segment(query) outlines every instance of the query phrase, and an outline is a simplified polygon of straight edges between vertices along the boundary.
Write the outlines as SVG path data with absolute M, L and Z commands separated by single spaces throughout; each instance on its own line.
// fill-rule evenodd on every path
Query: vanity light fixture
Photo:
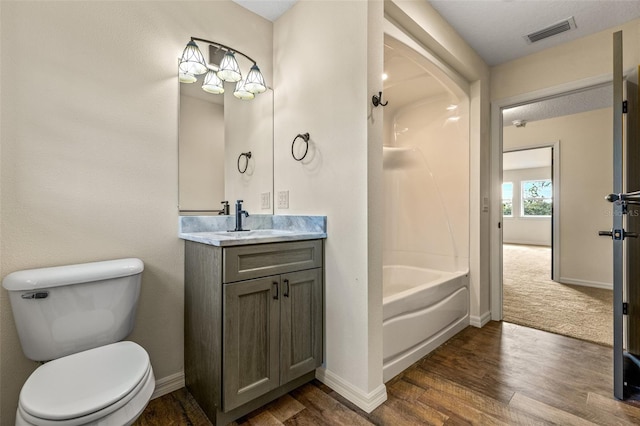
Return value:
M 182 83 L 193 83 L 198 80 L 195 76 L 195 75 L 185 72 L 179 71 L 179 81 Z
M 220 79 L 224 81 L 231 82 L 236 82 L 241 81 L 242 77 L 239 66 L 236 60 L 233 52 L 229 51 L 225 53 L 225 54 L 219 66 L 219 70 L 217 74 Z
M 208 70 L 204 57 L 193 39 L 191 39 L 185 48 L 181 57 L 179 67 L 180 72 L 184 74 L 199 75 L 204 74 Z
M 251 68 L 247 76 L 246 80 L 244 84 L 244 88 L 248 91 L 255 94 L 262 93 L 266 91 L 266 85 L 263 77 L 258 67 L 254 64 Z
M 254 98 L 255 94 L 250 92 L 246 87 L 244 79 L 236 83 L 236 87 L 233 93 L 236 98 L 243 100 L 250 100 Z
M 220 94 L 224 93 L 224 88 L 222 80 L 218 77 L 216 73 L 213 69 L 209 69 L 206 74 L 203 82 L 202 89 L 207 92 L 214 94 Z
M 179 82 L 184 83 L 194 83 L 197 79 L 197 75 L 206 74 L 202 88 L 209 93 L 218 94 L 224 93 L 224 82 L 237 82 L 233 96 L 244 100 L 253 99 L 255 95 L 266 91 L 267 87 L 263 77 L 255 61 L 245 54 L 228 46 L 213 41 L 192 37 L 185 48 L 179 63 Z M 207 64 L 195 41 L 203 42 L 215 47 L 223 56 L 219 64 Z M 237 53 L 253 63 L 245 80 L 243 80 L 241 70 L 236 58 Z M 210 61 L 216 60 L 211 56 Z

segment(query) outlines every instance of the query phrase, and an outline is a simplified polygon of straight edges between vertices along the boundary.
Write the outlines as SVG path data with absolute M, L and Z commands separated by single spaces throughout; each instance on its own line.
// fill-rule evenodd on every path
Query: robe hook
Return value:
M 388 104 L 388 101 L 387 101 L 383 103 L 382 100 L 382 92 L 379 92 L 379 95 L 373 95 L 372 100 L 372 102 L 374 106 L 375 107 L 379 106 L 379 105 L 384 107 L 385 106 Z

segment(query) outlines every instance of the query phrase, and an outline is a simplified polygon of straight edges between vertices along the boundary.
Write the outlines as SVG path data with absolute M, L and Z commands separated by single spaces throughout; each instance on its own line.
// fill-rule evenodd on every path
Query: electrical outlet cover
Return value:
M 279 191 L 278 194 L 278 206 L 276 206 L 280 209 L 288 209 L 289 207 L 289 192 L 288 190 L 286 191 Z
M 270 192 L 265 192 L 267 193 L 261 193 L 261 208 L 264 209 L 270 209 L 271 205 L 270 204 L 271 199 Z

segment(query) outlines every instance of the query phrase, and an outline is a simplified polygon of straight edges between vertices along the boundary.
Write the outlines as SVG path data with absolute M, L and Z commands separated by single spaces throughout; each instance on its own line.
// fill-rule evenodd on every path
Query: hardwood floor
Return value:
M 491 322 L 481 329 L 468 327 L 445 344 L 387 383 L 388 400 L 369 415 L 318 381 L 303 386 L 238 420 L 238 425 L 428 425 L 543 425 L 548 424 L 571 425 L 625 425 L 640 424 L 640 401 L 617 401 L 612 396 L 612 373 L 611 348 L 538 330 L 507 323 Z M 134 425 L 206 425 L 210 424 L 186 390 L 182 389 L 152 401 Z

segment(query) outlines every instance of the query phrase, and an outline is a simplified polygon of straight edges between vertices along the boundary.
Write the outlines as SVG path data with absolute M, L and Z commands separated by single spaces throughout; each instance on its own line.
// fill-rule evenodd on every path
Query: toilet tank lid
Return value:
M 17 271 L 9 274 L 3 279 L 2 284 L 7 291 L 21 291 L 48 288 L 115 278 L 139 274 L 144 270 L 144 264 L 140 259 L 134 258 L 112 260 L 34 269 Z

